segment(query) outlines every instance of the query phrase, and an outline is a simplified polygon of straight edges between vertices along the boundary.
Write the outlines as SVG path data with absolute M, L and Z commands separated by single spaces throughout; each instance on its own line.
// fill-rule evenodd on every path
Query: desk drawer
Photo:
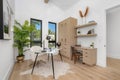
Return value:
M 95 65 L 96 63 L 96 53 L 97 53 L 96 49 L 83 49 L 83 62 L 86 64 L 91 65 Z

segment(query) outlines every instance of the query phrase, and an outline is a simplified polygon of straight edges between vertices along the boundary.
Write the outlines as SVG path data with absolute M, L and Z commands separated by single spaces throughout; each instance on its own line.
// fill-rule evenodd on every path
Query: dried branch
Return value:
M 89 9 L 89 7 L 87 7 L 85 12 L 84 17 L 86 17 L 88 13 Z
M 80 9 L 79 13 L 82 19 L 84 17 L 81 10 Z

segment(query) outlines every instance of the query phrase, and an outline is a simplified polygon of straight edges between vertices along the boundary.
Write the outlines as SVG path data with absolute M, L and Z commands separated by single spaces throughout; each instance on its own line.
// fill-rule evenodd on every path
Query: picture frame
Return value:
M 11 24 L 11 15 L 12 15 L 10 6 L 8 2 L 6 1 L 8 0 L 1 0 L 0 3 L 0 20 L 1 18 L 0 23 L 0 39 L 8 39 L 9 41 L 11 34 L 10 36 Z

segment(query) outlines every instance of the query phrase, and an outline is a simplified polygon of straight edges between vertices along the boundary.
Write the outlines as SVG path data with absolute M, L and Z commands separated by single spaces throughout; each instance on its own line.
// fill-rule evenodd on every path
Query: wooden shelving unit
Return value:
M 75 36 L 75 38 L 80 37 L 88 37 L 97 36 L 97 34 L 83 34 Z
M 79 25 L 75 26 L 75 29 L 86 27 L 91 27 L 89 26 L 97 25 L 97 23 L 95 22 L 90 22 L 92 23 L 82 24 L 84 25 Z

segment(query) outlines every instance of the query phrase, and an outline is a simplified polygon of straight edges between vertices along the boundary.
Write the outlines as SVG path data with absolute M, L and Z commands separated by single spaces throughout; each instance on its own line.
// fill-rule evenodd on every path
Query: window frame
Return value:
M 30 18 L 30 23 L 32 26 L 32 20 L 39 21 L 41 24 L 41 36 L 40 39 L 41 37 L 40 44 L 39 46 L 43 47 L 42 46 L 42 20 L 37 19 L 33 18 Z M 30 44 L 30 46 L 32 46 L 32 42 Z M 31 36 L 30 35 L 30 39 L 31 41 Z
M 55 48 L 56 46 L 56 44 L 57 40 L 56 42 L 57 38 L 57 23 L 49 21 L 48 24 L 48 31 L 49 29 L 49 23 L 54 24 L 55 24 L 55 41 L 48 41 L 48 45 L 50 43 L 55 43 Z M 49 33 L 48 34 L 49 36 Z

